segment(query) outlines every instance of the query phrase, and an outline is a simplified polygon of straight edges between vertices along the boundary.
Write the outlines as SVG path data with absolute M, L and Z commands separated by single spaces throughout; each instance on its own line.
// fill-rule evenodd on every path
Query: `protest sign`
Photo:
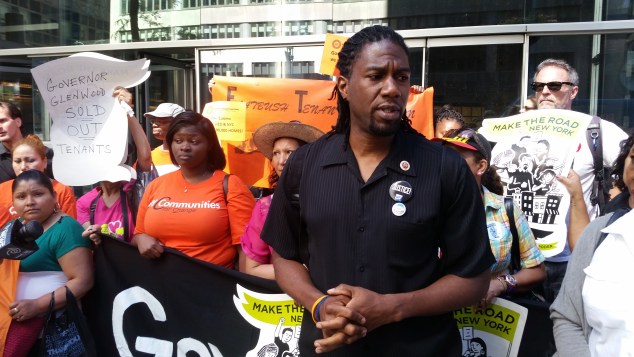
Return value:
M 320 73 L 328 75 L 338 76 L 339 72 L 336 66 L 338 59 L 338 55 L 348 37 L 329 33 L 326 34 L 320 67 Z
M 32 69 L 31 71 L 44 101 L 46 109 L 52 118 L 51 139 L 54 152 L 53 171 L 55 178 L 66 185 L 75 186 L 90 185 L 102 180 L 111 181 L 127 181 L 134 177 L 134 170 L 126 165 L 122 164 L 127 154 L 127 113 L 111 95 L 116 86 L 132 87 L 142 82 L 150 75 L 148 60 L 124 61 L 96 53 L 80 53 L 72 56 L 51 61 Z
M 271 171 L 269 163 L 253 144 L 252 134 L 260 126 L 269 122 L 298 120 L 303 123 L 314 126 L 325 132 L 331 131 L 338 114 L 336 100 L 330 99 L 335 85 L 334 81 L 322 80 L 214 76 L 210 89 L 213 101 L 244 102 L 246 110 L 245 119 L 245 141 L 223 141 L 222 145 L 227 161 L 226 171 L 238 175 L 245 184 L 268 188 L 268 177 Z M 429 88 L 420 94 L 409 93 L 406 113 L 414 128 L 428 137 L 433 137 L 433 88 Z
M 565 187 L 556 180 L 557 175 L 566 176 L 571 167 L 574 155 L 579 148 L 580 142 L 585 139 L 585 132 L 591 116 L 570 110 L 550 109 L 546 110 L 531 111 L 510 117 L 493 119 L 485 119 L 479 132 L 489 140 L 497 143 L 492 152 L 491 165 L 495 166 L 504 184 L 505 196 L 512 197 L 515 203 L 522 209 L 536 237 L 540 249 L 547 258 L 553 256 L 564 250 L 567 234 L 565 220 L 570 204 L 569 195 Z
M 186 356 L 189 351 L 205 357 L 234 356 L 258 357 L 280 345 L 295 357 L 303 319 L 310 318 L 310 312 L 295 304 L 291 298 L 282 292 L 273 280 L 262 279 L 188 257 L 170 248 L 158 259 L 144 259 L 135 247 L 120 240 L 105 239 L 95 251 L 95 285 L 81 301 L 96 341 L 100 356 L 138 356 L 144 353 L 159 356 Z M 541 331 L 553 331 L 547 313 L 544 318 L 535 320 L 531 330 L 523 327 L 528 315 L 528 325 L 534 311 L 497 298 L 489 308 L 480 311 L 470 307 L 455 311 L 454 316 L 463 338 L 463 352 L 472 349 L 471 342 L 477 338 L 482 339 L 488 350 L 487 356 L 514 356 L 522 336 L 532 344 L 540 344 L 539 338 Z
M 206 104 L 201 114 L 211 120 L 214 125 L 219 140 L 224 141 L 246 141 L 246 132 L 245 128 L 246 124 L 246 103 L 242 102 L 218 101 L 212 102 Z
M 255 357 L 266 355 L 262 351 L 278 351 L 282 348 L 291 353 L 296 350 L 305 308 L 296 305 L 288 295 L 282 293 L 274 281 L 258 278 L 188 257 L 168 247 L 159 259 L 145 259 L 139 253 L 137 248 L 119 240 L 105 239 L 95 252 L 95 286 L 82 303 L 96 341 L 100 356 L 137 356 L 147 354 L 159 356 L 182 356 L 195 354 L 202 357 L 237 356 Z
M 454 311 L 454 317 L 461 332 L 462 342 L 462 355 L 467 357 L 476 356 L 516 357 L 518 353 L 527 317 L 528 310 L 521 306 L 500 298 L 495 298 L 489 306 L 485 308 L 467 307 Z

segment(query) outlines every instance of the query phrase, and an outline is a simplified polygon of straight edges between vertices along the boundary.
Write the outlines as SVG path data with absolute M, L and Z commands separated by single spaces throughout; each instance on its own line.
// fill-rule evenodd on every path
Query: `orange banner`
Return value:
M 337 100 L 329 100 L 335 85 L 334 81 L 322 80 L 265 78 L 214 76 L 213 83 L 210 89 L 213 101 L 240 101 L 246 103 L 246 140 L 241 142 L 225 141 L 223 145 L 227 159 L 226 171 L 237 175 L 248 185 L 268 187 L 267 179 L 271 170 L 268 160 L 257 150 L 252 140 L 252 134 L 260 126 L 269 122 L 298 120 L 303 123 L 314 126 L 325 132 L 331 131 L 337 117 Z M 428 88 L 422 93 L 409 95 L 407 110 L 408 116 L 411 120 L 414 128 L 428 137 L 433 136 L 433 88 Z

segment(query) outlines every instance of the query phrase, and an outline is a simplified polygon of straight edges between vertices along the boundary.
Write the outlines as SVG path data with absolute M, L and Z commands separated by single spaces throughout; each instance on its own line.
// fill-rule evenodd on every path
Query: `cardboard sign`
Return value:
M 329 33 L 326 35 L 320 68 L 320 73 L 328 75 L 337 76 L 339 75 L 339 70 L 335 67 L 338 60 L 338 55 L 345 42 L 347 41 L 348 37 Z
M 246 104 L 243 102 L 218 101 L 207 103 L 205 106 L 202 115 L 211 120 L 216 130 L 219 140 L 224 141 L 246 141 Z
M 73 186 L 90 185 L 100 181 L 128 181 L 136 176 L 134 170 L 123 163 L 127 154 L 127 113 L 111 95 L 116 86 L 132 87 L 146 80 L 150 74 L 148 60 L 124 61 L 96 53 L 80 53 L 75 55 L 45 63 L 31 70 L 47 109 L 52 118 L 51 139 L 54 152 L 53 171 L 56 179 L 66 185 Z
M 521 208 L 536 236 L 536 241 L 544 256 L 551 257 L 561 252 L 565 248 L 567 233 L 565 220 L 570 204 L 570 196 L 565 187 L 557 182 L 556 175 L 567 176 L 580 142 L 585 139 L 586 129 L 592 117 L 586 114 L 568 110 L 551 109 L 531 111 L 506 118 L 485 119 L 479 132 L 491 141 L 497 142 L 492 151 L 491 165 L 496 167 L 505 187 L 505 196 L 512 197 L 516 204 Z

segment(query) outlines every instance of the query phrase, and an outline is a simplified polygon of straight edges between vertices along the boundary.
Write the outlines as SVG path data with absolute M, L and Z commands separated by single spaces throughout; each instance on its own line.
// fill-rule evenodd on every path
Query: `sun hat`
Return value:
M 171 117 L 173 118 L 179 114 L 185 112 L 185 109 L 178 105 L 173 103 L 162 103 L 157 106 L 155 110 L 144 114 L 144 117 Z
M 490 162 L 492 149 L 488 140 L 482 135 L 473 129 L 469 128 L 461 128 L 459 129 L 454 129 L 447 132 L 444 137 L 430 139 L 433 141 L 443 141 L 460 147 L 479 152 L 483 155 L 487 162 Z
M 253 134 L 253 141 L 260 152 L 271 161 L 273 153 L 273 147 L 276 140 L 280 138 L 291 138 L 300 140 L 306 143 L 312 143 L 324 134 L 321 130 L 312 126 L 304 124 L 295 120 L 290 122 L 273 122 L 267 123 L 257 128 Z

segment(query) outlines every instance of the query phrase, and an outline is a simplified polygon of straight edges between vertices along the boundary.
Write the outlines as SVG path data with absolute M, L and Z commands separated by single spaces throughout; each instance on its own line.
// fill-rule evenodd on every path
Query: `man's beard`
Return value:
M 369 130 L 373 135 L 383 137 L 387 137 L 395 134 L 400 128 L 402 119 L 400 120 L 391 122 L 386 125 L 377 125 L 377 121 L 371 121 L 369 128 Z

